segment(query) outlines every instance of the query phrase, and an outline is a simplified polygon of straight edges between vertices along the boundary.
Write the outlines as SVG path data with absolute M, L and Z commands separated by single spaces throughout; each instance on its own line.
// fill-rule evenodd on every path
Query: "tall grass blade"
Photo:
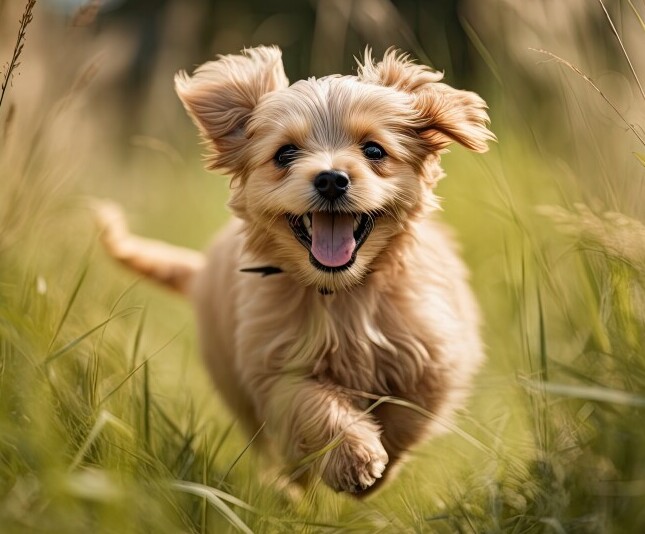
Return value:
M 540 376 L 542 380 L 547 381 L 549 380 L 548 369 L 548 361 L 547 338 L 546 333 L 544 312 L 540 287 L 539 283 L 536 290 L 538 307 L 538 328 L 539 336 L 540 358 Z
M 538 324 L 539 346 L 540 361 L 539 382 L 544 383 L 548 382 L 548 360 L 547 343 L 545 323 L 544 312 L 542 301 L 542 297 L 539 282 L 536 287 L 538 310 Z M 543 445 L 545 452 L 549 447 L 549 435 L 548 412 L 548 399 L 544 390 L 541 397 L 541 409 L 538 410 L 538 418 L 541 419 L 541 429 Z
M 99 359 L 100 359 L 99 355 L 95 349 L 88 360 L 86 371 L 86 380 L 88 385 L 90 398 L 89 401 L 90 406 L 94 409 L 98 406 L 98 392 L 100 369 Z
M 549 382 L 540 382 L 528 379 L 524 379 L 520 382 L 528 389 L 534 391 L 540 391 L 544 390 L 548 393 L 560 396 L 617 404 L 639 408 L 645 408 L 645 396 L 631 393 L 625 391 L 608 388 L 564 384 Z
M 201 480 L 201 484 L 205 486 L 208 484 L 209 472 L 211 464 L 210 460 L 209 441 L 207 434 L 203 432 L 202 437 L 202 461 Z M 200 513 L 200 534 L 206 534 L 207 530 L 207 517 L 208 519 L 207 508 L 208 502 L 206 498 L 202 496 L 202 501 Z
M 147 307 L 144 306 L 142 310 L 135 334 L 132 351 L 131 364 L 131 369 L 135 368 L 138 355 L 140 350 L 142 337 L 146 318 L 147 312 Z
M 645 147 L 645 139 L 637 130 L 633 124 L 632 125 L 600 89 L 592 79 L 579 68 L 568 61 L 553 53 L 542 49 L 530 48 L 531 50 L 548 56 L 565 66 L 584 79 L 603 99 L 612 109 L 628 128 Z
M 143 426 L 144 442 L 146 450 L 150 450 L 151 442 L 151 411 L 150 394 L 149 371 L 148 361 L 143 361 Z
M 182 328 L 166 342 L 146 358 L 141 364 L 130 371 L 119 384 L 115 387 L 101 399 L 100 404 L 103 404 L 117 391 L 140 369 L 145 366 L 145 364 L 153 358 L 168 346 L 176 339 L 177 339 L 184 329 Z
M 80 464 L 90 448 L 94 443 L 105 427 L 109 425 L 131 438 L 134 436 L 132 428 L 121 420 L 106 410 L 101 410 L 90 432 L 67 469 L 72 472 Z
M 81 273 L 67 302 L 62 315 L 60 319 L 49 344 L 48 351 L 50 351 L 58 337 L 59 334 L 66 320 L 75 301 L 88 273 L 89 267 L 89 258 L 86 258 Z
M 389 403 L 410 409 L 436 422 L 460 437 L 477 449 L 491 457 L 498 457 L 498 453 L 471 434 L 465 431 L 449 420 L 438 416 L 428 411 L 413 403 L 400 398 L 385 396 L 376 401 L 370 408 L 370 411 L 374 409 L 379 405 L 383 403 Z
M 234 460 L 220 480 L 220 484 L 222 484 L 226 481 L 227 477 L 243 456 L 260 434 L 264 428 L 267 423 L 263 422 L 242 450 Z
M 631 0 L 627 1 L 638 20 L 640 24 L 642 29 L 645 31 L 645 22 Z
M 172 471 L 177 473 L 178 477 L 183 479 L 187 474 L 194 463 L 195 459 L 195 454 L 192 447 L 197 435 L 196 433 L 191 432 L 183 436 L 183 443 L 179 451 L 177 452 L 174 463 L 172 467 Z
M 504 83 L 494 58 L 473 27 L 470 23 L 463 15 L 459 17 L 460 22 L 470 41 L 482 58 L 484 62 L 491 72 L 501 87 Z
M 46 357 L 43 363 L 46 366 L 53 362 L 61 356 L 68 352 L 84 340 L 95 332 L 116 319 L 127 317 L 140 310 L 141 308 L 137 306 L 126 309 L 113 316 L 109 317 L 80 336 L 71 341 L 58 350 Z
M 626 59 L 633 76 L 639 88 L 642 97 L 645 101 L 645 91 L 644 91 L 640 81 L 631 61 L 621 38 L 602 0 L 598 0 L 603 10 L 612 30 L 620 45 L 622 52 Z
M 180 481 L 175 481 L 170 485 L 173 489 L 200 497 L 205 499 L 231 523 L 237 530 L 246 534 L 253 534 L 253 532 L 242 520 L 224 501 L 227 501 L 248 511 L 256 511 L 250 505 L 220 490 L 200 484 L 192 482 Z

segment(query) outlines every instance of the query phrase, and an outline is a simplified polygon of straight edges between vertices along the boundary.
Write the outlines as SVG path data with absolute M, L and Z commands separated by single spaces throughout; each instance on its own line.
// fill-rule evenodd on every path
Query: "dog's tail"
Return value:
M 185 294 L 189 292 L 194 275 L 204 267 L 205 261 L 204 255 L 193 250 L 175 246 L 164 242 L 144 238 L 130 234 L 124 215 L 120 207 L 110 201 L 95 201 L 92 206 L 99 226 L 101 240 L 109 254 L 128 267 L 157 282 L 181 293 Z

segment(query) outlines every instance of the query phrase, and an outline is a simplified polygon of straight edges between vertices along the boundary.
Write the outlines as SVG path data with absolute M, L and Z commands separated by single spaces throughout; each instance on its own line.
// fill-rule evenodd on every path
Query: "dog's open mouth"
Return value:
M 338 271 L 349 268 L 354 262 L 358 251 L 374 227 L 374 217 L 366 213 L 360 214 L 325 212 L 311 212 L 301 216 L 287 214 L 287 221 L 296 238 L 310 253 L 310 260 L 314 267 L 324 271 Z

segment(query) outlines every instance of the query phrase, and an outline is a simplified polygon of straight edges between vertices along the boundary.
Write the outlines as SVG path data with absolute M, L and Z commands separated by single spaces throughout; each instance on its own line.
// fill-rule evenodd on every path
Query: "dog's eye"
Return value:
M 297 158 L 299 150 L 295 145 L 290 144 L 280 147 L 274 156 L 274 162 L 280 167 L 286 167 L 290 164 Z
M 374 142 L 368 142 L 363 145 L 362 149 L 364 154 L 367 159 L 372 160 L 379 160 L 383 159 L 386 155 L 385 149 L 378 144 Z

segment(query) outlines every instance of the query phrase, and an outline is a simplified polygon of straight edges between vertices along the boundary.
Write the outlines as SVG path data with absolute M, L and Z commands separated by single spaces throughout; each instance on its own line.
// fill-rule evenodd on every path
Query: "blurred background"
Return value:
M 495 130 L 511 143 L 532 142 L 545 152 L 544 159 L 560 158 L 577 177 L 587 176 L 579 194 L 594 196 L 613 208 L 617 205 L 603 178 L 597 183 L 597 163 L 590 158 L 570 157 L 582 144 L 601 154 L 604 166 L 615 171 L 610 182 L 621 191 L 632 182 L 627 166 L 635 163 L 627 156 L 612 162 L 609 143 L 640 143 L 633 135 L 611 136 L 612 129 L 627 130 L 616 113 L 584 80 L 535 48 L 556 54 L 589 74 L 628 122 L 638 123 L 642 116 L 643 91 L 636 83 L 606 15 L 605 6 L 620 34 L 636 73 L 643 70 L 642 21 L 631 2 L 611 0 L 602 4 L 586 0 L 525 2 L 506 0 L 396 0 L 275 0 L 270 2 L 185 0 L 96 0 L 39 0 L 19 71 L 14 77 L 3 108 L 18 104 L 14 124 L 34 126 L 47 100 L 65 97 L 72 110 L 60 119 L 73 123 L 77 157 L 92 153 L 93 171 L 101 182 L 115 182 L 112 170 L 97 162 L 104 154 L 114 163 L 113 149 L 118 147 L 118 163 L 147 150 L 167 148 L 167 157 L 194 160 L 195 137 L 173 92 L 172 78 L 179 69 L 189 70 L 219 54 L 235 53 L 244 47 L 274 43 L 282 47 L 286 71 L 290 79 L 354 71 L 366 45 L 372 46 L 377 56 L 391 46 L 405 50 L 424 63 L 444 72 L 447 83 L 479 92 L 489 102 Z M 23 8 L 21 1 L 2 0 L 0 43 L 8 59 L 15 40 L 16 25 Z M 643 203 L 634 198 L 622 209 L 636 216 Z M 589 108 L 580 106 L 582 94 Z M 88 144 L 80 150 L 79 141 Z
M 0 525 L 7 531 L 224 531 L 485 532 L 645 532 L 645 258 L 645 94 L 640 80 L 645 74 L 645 3 L 641 0 L 235 0 L 37 0 L 16 68 L 7 76 L 27 1 L 0 0 L 0 63 L 6 83 L 0 108 Z M 443 158 L 448 177 L 439 184 L 445 218 L 457 231 L 482 308 L 489 361 L 477 382 L 471 404 L 448 434 L 417 452 L 397 482 L 371 501 L 359 504 L 316 487 L 301 500 L 288 500 L 274 479 L 258 475 L 261 462 L 213 394 L 199 362 L 191 313 L 184 301 L 136 279 L 106 258 L 99 247 L 87 199 L 110 198 L 123 205 L 135 232 L 200 249 L 227 218 L 227 179 L 202 170 L 203 146 L 174 93 L 173 76 L 215 57 L 262 43 L 281 46 L 288 79 L 353 72 L 367 44 L 377 57 L 392 46 L 445 73 L 446 83 L 480 93 L 488 103 L 497 143 L 482 157 L 457 146 Z

